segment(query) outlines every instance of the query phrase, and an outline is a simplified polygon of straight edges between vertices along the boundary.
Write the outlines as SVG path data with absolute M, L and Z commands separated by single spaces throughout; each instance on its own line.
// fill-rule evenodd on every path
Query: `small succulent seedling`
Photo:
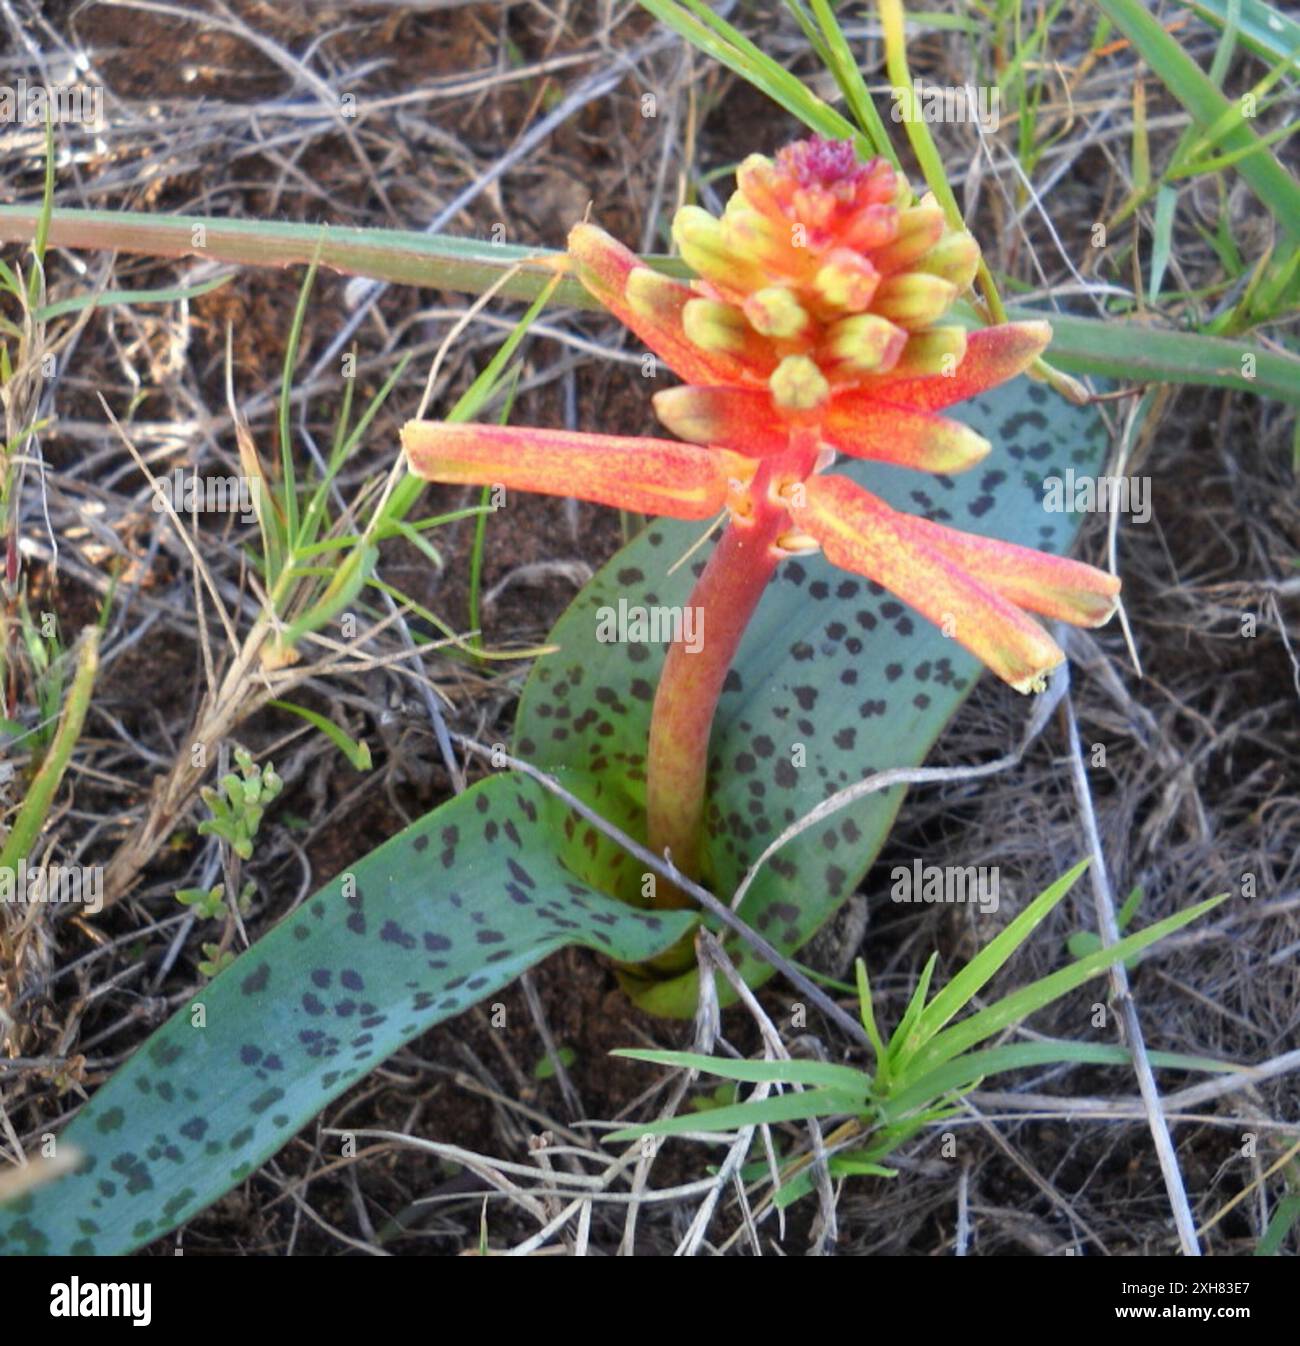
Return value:
M 201 835 L 214 835 L 226 842 L 240 859 L 248 861 L 266 808 L 281 792 L 284 784 L 269 762 L 264 768 L 255 764 L 250 753 L 242 748 L 236 748 L 235 758 L 239 773 L 230 772 L 221 777 L 220 788 L 203 787 L 201 797 L 213 816 L 199 824 L 198 831 Z
M 192 888 L 179 890 L 175 896 L 182 905 L 192 908 L 197 918 L 203 920 L 219 919 L 227 914 L 224 883 L 220 882 L 208 888 Z M 244 884 L 237 902 L 240 913 L 245 916 L 249 913 L 255 886 L 250 882 Z

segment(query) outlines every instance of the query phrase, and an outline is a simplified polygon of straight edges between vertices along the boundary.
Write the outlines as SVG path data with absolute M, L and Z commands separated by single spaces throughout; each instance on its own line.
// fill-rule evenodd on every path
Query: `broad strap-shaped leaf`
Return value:
M 0 1209 L 0 1253 L 123 1254 L 189 1219 L 258 1168 L 330 1101 L 416 1035 L 500 989 L 556 948 L 576 943 L 631 963 L 656 956 L 682 936 L 694 918 L 688 913 L 642 913 L 578 881 L 553 853 L 541 786 L 510 773 L 483 781 L 374 850 L 298 908 L 178 1012 L 96 1093 L 58 1140 L 86 1155 L 82 1169 Z
M 981 666 L 952 640 L 878 586 L 837 569 L 816 554 L 783 564 L 758 607 L 722 696 L 712 740 L 706 879 L 720 896 L 732 893 L 749 865 L 779 833 L 835 791 L 885 768 L 919 765 L 972 686 Z M 701 525 L 658 520 L 615 557 L 578 596 L 550 635 L 561 651 L 538 662 L 525 691 L 515 733 L 519 754 L 565 777 L 567 785 L 610 820 L 643 839 L 644 761 L 650 710 L 666 646 L 652 639 L 603 644 L 599 637 L 621 613 L 627 630 L 641 609 L 683 607 L 708 552 L 704 549 L 670 575 L 670 570 L 699 539 Z M 1048 512 L 1045 478 L 1100 473 L 1107 449 L 1104 427 L 1095 409 L 1074 407 L 1038 384 L 1021 378 L 947 411 L 993 443 L 986 461 L 958 476 L 927 475 L 874 463 L 840 461 L 833 470 L 851 477 L 895 507 L 957 528 L 1062 555 L 1070 548 L 1080 520 L 1073 512 Z M 903 796 L 897 789 L 861 800 L 790 843 L 766 866 L 747 895 L 742 914 L 784 952 L 798 950 L 852 892 L 881 846 Z M 568 819 L 567 856 L 588 882 L 632 898 L 640 894 L 641 868 L 579 820 Z M 694 1005 L 694 973 L 638 992 L 639 1003 L 658 1012 L 689 1015 Z M 762 981 L 770 970 L 731 939 L 727 946 L 751 982 Z

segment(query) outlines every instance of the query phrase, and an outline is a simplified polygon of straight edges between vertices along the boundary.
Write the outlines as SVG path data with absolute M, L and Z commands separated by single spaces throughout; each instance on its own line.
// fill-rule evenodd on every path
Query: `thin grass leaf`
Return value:
M 271 707 L 299 716 L 321 732 L 342 752 L 354 769 L 361 771 L 370 770 L 372 765 L 371 755 L 368 745 L 364 740 L 355 741 L 338 726 L 321 714 L 291 702 L 280 700 L 273 700 L 266 703 Z
M 863 1101 L 859 1095 L 823 1088 L 783 1094 L 757 1101 L 740 1103 L 617 1130 L 603 1138 L 608 1141 L 619 1142 L 635 1140 L 647 1135 L 666 1136 L 686 1134 L 709 1134 L 731 1132 L 745 1127 L 817 1118 L 855 1115 L 863 1109 Z
M 986 945 L 948 982 L 922 1014 L 917 1029 L 918 1047 L 928 1041 L 952 1019 L 987 984 L 1022 945 L 1042 921 L 1068 893 L 1090 863 L 1085 858 L 1059 878 L 1030 903 L 1008 926 Z
M 812 11 L 824 42 L 824 62 L 835 78 L 855 119 L 870 143 L 874 154 L 886 157 L 896 169 L 900 167 L 899 160 L 856 60 L 827 0 L 810 0 Z
M 1261 0 L 1185 0 L 1188 6 L 1210 22 L 1227 30 L 1234 25 L 1242 44 L 1258 55 L 1270 60 L 1289 57 L 1295 72 L 1300 74 L 1300 61 L 1293 55 L 1300 44 L 1300 24 L 1276 7 Z
M 644 8 L 698 49 L 747 81 L 812 130 L 829 138 L 855 140 L 861 149 L 870 154 L 871 142 L 851 122 L 809 91 L 804 83 L 784 69 L 724 20 L 695 0 L 638 0 Z
M 22 302 L 24 295 L 23 286 L 13 268 L 0 258 L 0 287 L 17 299 Z
M 1177 191 L 1165 184 L 1157 189 L 1148 290 L 1148 302 L 1153 305 L 1157 303 L 1159 294 L 1172 252 L 1172 235 L 1175 209 L 1177 202 Z
M 899 99 L 903 126 L 927 185 L 943 208 L 953 229 L 963 229 L 965 224 L 960 207 L 949 183 L 942 159 L 925 120 L 916 104 L 906 53 L 903 5 L 900 0 L 877 0 L 883 30 L 886 66 L 895 97 Z
M 960 1023 L 939 1033 L 909 1063 L 904 1075 L 909 1083 L 996 1033 L 1015 1024 L 1120 961 L 1137 953 L 1202 916 L 1222 903 L 1226 896 L 1209 899 L 1082 959 L 1011 994 Z
M 614 1049 L 610 1055 L 680 1069 L 695 1070 L 725 1079 L 748 1083 L 780 1083 L 822 1087 L 838 1092 L 866 1097 L 871 1081 L 863 1072 L 848 1066 L 805 1060 L 763 1060 L 735 1059 L 683 1051 L 632 1049 Z
M 337 571 L 329 572 L 332 576 L 321 597 L 305 612 L 288 625 L 281 638 L 281 645 L 292 648 L 306 633 L 322 628 L 352 602 L 373 573 L 378 556 L 378 546 L 361 544 L 349 554 Z M 295 567 L 293 573 L 302 576 L 308 573 L 305 568 Z
M 1274 1213 L 1255 1251 L 1255 1256 L 1271 1256 L 1278 1255 L 1285 1240 L 1293 1227 L 1300 1218 L 1300 1195 L 1293 1194 L 1282 1199 Z
M 865 960 L 860 957 L 855 960 L 855 969 L 860 1017 L 875 1054 L 877 1085 L 883 1092 L 890 1087 L 889 1053 L 875 1017 L 874 1008 L 868 973 Z
M 918 1025 L 921 1021 L 929 989 L 939 956 L 936 951 L 928 959 L 921 973 L 916 987 L 890 1043 L 890 1064 L 893 1071 L 900 1069 L 903 1063 L 925 1039 L 918 1036 Z
M 1140 0 L 1095 0 L 1099 8 L 1107 14 L 1202 130 L 1209 131 L 1231 108 L 1221 92 Z M 1238 166 L 1242 177 L 1271 212 L 1294 245 L 1300 237 L 1300 185 L 1275 156 L 1267 151 L 1242 157 Z M 1229 150 L 1248 149 L 1260 143 L 1254 132 L 1243 122 L 1222 137 Z
M 314 258 L 303 279 L 286 345 L 282 369 L 281 390 L 278 407 L 278 421 L 281 462 L 282 507 L 284 512 L 288 547 L 291 553 L 299 542 L 299 510 L 296 474 L 292 448 L 293 440 L 290 418 L 291 414 L 293 380 L 309 300 L 319 265 L 318 260 Z
M 553 644 L 530 646 L 508 651 L 476 650 L 466 642 L 437 615 L 397 588 L 373 577 L 369 580 L 369 587 L 389 595 L 407 612 L 413 614 L 433 627 L 450 647 L 444 650 L 445 657 L 452 658 L 463 656 L 466 663 L 476 665 L 484 661 L 512 661 L 530 660 L 557 652 L 558 647 Z M 418 646 L 427 643 L 429 639 L 417 630 L 411 633 Z
M 33 244 L 35 263 L 29 276 L 27 296 L 29 308 L 35 308 L 37 300 L 44 286 L 44 264 L 48 246 L 53 207 L 54 183 L 54 139 L 51 107 L 47 103 L 45 125 L 45 165 L 41 207 L 36 222 Z
M 1133 1058 L 1129 1049 L 1109 1044 L 1054 1041 L 1050 1042 L 1022 1042 L 964 1054 L 934 1069 L 880 1103 L 880 1117 L 885 1122 L 902 1121 L 917 1108 L 928 1107 L 936 1100 L 974 1085 L 986 1077 L 1010 1071 L 1063 1064 L 1082 1064 L 1132 1066 Z M 1160 1068 L 1212 1073 L 1230 1073 L 1240 1068 L 1234 1064 L 1192 1055 L 1150 1052 L 1151 1065 Z
M 38 771 L 28 787 L 17 816 L 0 850 L 0 870 L 12 871 L 29 856 L 46 821 L 53 800 L 80 736 L 90 702 L 98 666 L 100 627 L 86 628 L 81 638 L 76 670 L 58 728 Z
M 1201 157 L 1167 171 L 1165 177 L 1170 181 L 1192 176 L 1202 176 L 1222 171 L 1227 168 L 1235 166 L 1251 155 L 1267 152 L 1268 147 L 1287 139 L 1300 129 L 1300 124 L 1293 123 L 1276 128 L 1251 145 L 1242 146 L 1215 156 Z
M 237 273 L 231 272 L 189 286 L 178 286 L 140 290 L 112 291 L 76 296 L 45 305 L 33 312 L 33 321 L 44 322 L 89 308 L 94 309 L 118 305 L 177 302 L 201 297 L 229 283 Z
M 295 550 L 299 556 L 314 545 L 325 518 L 328 493 L 339 473 L 365 435 L 370 425 L 402 377 L 413 356 L 407 352 L 400 358 L 370 402 L 355 426 L 348 430 L 344 428 L 350 420 L 354 379 L 345 379 L 345 393 L 334 444 L 323 477 L 317 485 L 301 523 Z

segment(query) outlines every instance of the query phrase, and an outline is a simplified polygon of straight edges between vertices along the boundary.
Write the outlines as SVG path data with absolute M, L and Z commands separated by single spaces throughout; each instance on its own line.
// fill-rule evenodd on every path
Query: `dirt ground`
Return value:
M 795 123 L 748 87 L 667 40 L 643 11 L 590 4 L 331 5 L 235 3 L 181 18 L 118 5 L 18 4 L 41 51 L 92 50 L 113 129 L 60 164 L 61 204 L 420 228 L 588 81 L 631 67 L 544 136 L 446 225 L 444 231 L 554 247 L 591 202 L 604 227 L 642 249 L 657 249 L 686 180 L 794 137 Z M 1133 981 L 1150 1047 L 1263 1063 L 1294 1049 L 1300 1020 L 1300 674 L 1294 569 L 1300 541 L 1288 417 L 1279 405 L 1206 389 L 1163 397 L 1139 439 L 1135 469 L 1157 482 L 1154 523 L 1122 533 L 1119 556 L 1141 680 L 1115 627 L 1072 645 L 1080 722 L 1119 747 L 1093 798 L 1117 893 L 1143 886 L 1143 924 L 1254 877 L 1256 892 L 1142 962 Z M 202 454 L 236 462 L 223 389 L 227 330 L 238 398 L 265 453 L 274 441 L 272 404 L 302 276 L 259 270 L 189 304 L 183 316 L 155 307 L 94 317 L 57 385 L 58 429 L 45 437 L 51 526 L 34 487 L 24 497 L 21 528 L 30 602 L 55 609 L 64 633 L 94 622 L 115 565 L 133 608 L 115 625 L 72 789 L 55 823 L 64 853 L 102 862 L 143 807 L 194 716 L 204 667 L 188 557 L 148 507 L 147 484 L 104 428 L 101 392 L 157 472 Z M 244 1184 L 150 1252 L 344 1254 L 369 1245 L 404 1255 L 457 1255 L 479 1248 L 484 1187 L 474 1176 L 416 1149 L 390 1145 L 339 1166 L 321 1128 L 380 1128 L 519 1161 L 538 1132 L 562 1136 L 583 1119 L 640 1115 L 651 1072 L 607 1054 L 615 1046 L 688 1046 L 691 1029 L 636 1013 L 601 960 L 569 949 L 505 994 L 506 1031 L 480 1007 L 426 1034 L 375 1070 Z M 1049 1095 L 1133 1104 L 1135 1081 L 1084 1068 L 1032 1082 L 1035 1105 L 1017 1109 L 1009 1091 L 976 1097 L 957 1166 L 926 1136 L 900 1155 L 901 1179 L 849 1182 L 838 1200 L 839 1253 L 949 1254 L 962 1202 L 974 1253 L 1163 1252 L 1176 1248 L 1165 1190 L 1141 1113 L 1105 1118 L 1053 1111 Z M 9 1056 L 36 1063 L 0 1075 L 10 1141 L 35 1137 L 63 1117 L 200 983 L 198 931 L 175 950 L 175 889 L 197 882 L 210 850 L 187 824 L 152 856 L 133 895 L 101 919 L 48 928 L 0 984 L 25 1007 Z M 866 930 L 846 919 L 808 953 L 817 968 L 840 976 L 861 949 L 892 1022 L 932 949 L 949 969 L 988 935 L 964 913 L 893 907 L 884 898 L 892 866 L 939 852 L 954 866 L 998 862 L 1021 906 L 1078 857 L 1078 824 L 1056 725 L 1013 773 L 988 785 L 917 788 L 861 891 Z M 273 925 L 305 883 L 314 888 L 452 793 L 427 716 L 408 684 L 376 668 L 302 693 L 375 750 L 375 769 L 362 779 L 273 711 L 240 725 L 238 741 L 272 754 L 287 786 L 252 868 L 251 938 Z M 1295 1141 L 1300 1097 L 1293 1073 L 1280 1073 L 1248 1093 L 1193 1106 L 1174 1131 L 1181 1170 L 1208 1252 L 1251 1253 L 1267 1214 L 1259 1176 Z M 633 523 L 592 505 L 531 497 L 512 509 L 513 528 L 486 532 L 484 639 L 497 650 L 538 645 L 586 576 L 612 555 Z M 637 434 L 654 422 L 632 368 L 593 357 L 575 338 L 616 355 L 621 332 L 601 315 L 557 312 L 528 348 L 515 420 Z M 390 286 L 358 331 L 358 402 L 376 393 L 402 349 L 420 352 L 348 474 L 353 484 L 388 467 L 433 355 L 465 298 Z M 468 629 L 472 522 L 439 529 L 440 571 L 408 544 L 386 544 L 381 572 L 458 632 Z M 432 661 L 451 727 L 484 741 L 507 738 L 527 662 L 484 674 Z M 1051 208 L 1072 253 L 1119 190 L 1110 148 L 1066 128 L 1073 165 Z M 984 760 L 1016 740 L 1023 711 L 1015 694 L 984 680 L 939 744 L 936 765 Z M 1006 200 L 985 185 L 970 224 L 996 268 L 1037 284 L 1033 250 L 1053 278 L 1062 270 L 1034 216 L 1025 239 L 1009 226 Z M 299 373 L 307 373 L 351 308 L 348 279 L 321 273 L 307 314 Z M 505 329 L 476 322 L 448 354 L 432 409 L 448 406 L 490 357 Z M 1060 909 L 997 985 L 1005 989 L 1056 967 L 1082 908 Z M 42 169 L 38 135 L 8 130 L 4 201 L 35 199 Z M 670 1253 L 695 1212 L 686 1202 L 648 1207 L 638 1223 L 637 1252 Z M 793 53 L 799 30 L 767 0 L 737 12 L 742 26 Z M 1036 1017 L 1037 1032 L 1070 1038 L 1099 993 L 1094 985 Z M 506 1249 L 536 1231 L 521 1209 L 496 1201 L 486 1222 L 489 1246 Z M 330 368 L 314 377 L 306 423 L 327 444 L 340 382 Z M 176 264 L 118 257 L 114 289 L 173 284 Z M 660 1187 L 704 1174 L 705 1151 L 670 1145 L 654 1172 Z M 213 521 L 209 560 L 234 593 L 242 582 L 238 539 Z M 322 108 L 321 89 L 375 105 L 348 136 Z M 928 35 L 912 54 L 921 72 L 960 60 L 952 37 Z M 537 1017 L 565 1052 L 572 1092 L 537 1072 L 547 1055 Z M 804 1252 L 817 1211 L 797 1207 L 775 1247 Z M 592 1251 L 618 1250 L 621 1212 L 596 1206 Z M 1214 258 L 1192 234 L 1178 257 L 1189 277 L 1209 277 Z M 733 1010 L 723 1028 L 741 1053 L 759 1045 L 752 1021 Z M 1077 554 L 1105 563 L 1105 520 L 1092 520 Z M 432 509 L 469 504 L 472 491 L 431 488 Z M 725 1245 L 739 1217 L 724 1201 L 714 1240 Z M 848 1049 L 820 1020 L 814 1029 L 832 1060 Z M 1088 91 L 1100 100 L 1123 95 L 1122 71 Z M 1257 218 L 1233 196 L 1244 246 Z M 970 141 L 945 146 L 957 166 L 974 160 Z M 86 284 L 61 257 L 56 284 Z M 658 116 L 640 115 L 645 90 L 656 91 Z M 1257 634 L 1242 638 L 1241 613 L 1257 615 Z M 1243 1135 L 1254 1129 L 1259 1152 L 1242 1158 Z M 208 435 L 176 433 L 208 417 Z M 106 259 L 85 258 L 95 284 Z M 1242 60 L 1242 84 L 1262 70 Z

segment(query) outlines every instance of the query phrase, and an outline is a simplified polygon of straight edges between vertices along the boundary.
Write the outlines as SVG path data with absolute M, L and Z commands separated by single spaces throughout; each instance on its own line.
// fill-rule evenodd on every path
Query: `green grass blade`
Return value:
M 856 1095 L 827 1089 L 814 1089 L 798 1093 L 787 1093 L 752 1102 L 745 1102 L 711 1109 L 702 1113 L 688 1114 L 615 1131 L 605 1137 L 606 1141 L 617 1142 L 635 1140 L 647 1135 L 668 1136 L 685 1134 L 730 1132 L 743 1127 L 824 1117 L 856 1115 L 862 1109 L 862 1099 Z
M 837 1092 L 865 1097 L 871 1080 L 861 1071 L 848 1066 L 805 1060 L 741 1060 L 682 1051 L 630 1049 L 615 1049 L 609 1054 L 628 1059 L 682 1069 L 693 1069 L 725 1079 L 748 1083 L 768 1082 L 823 1087 Z
M 354 769 L 361 771 L 368 770 L 373 766 L 368 745 L 364 740 L 355 741 L 338 726 L 321 714 L 291 702 L 280 700 L 273 700 L 266 703 L 271 707 L 296 715 L 306 721 L 322 733 L 342 752 Z
M 935 1068 L 881 1103 L 881 1119 L 886 1122 L 902 1121 L 918 1108 L 927 1108 L 936 1100 L 974 1085 L 982 1078 L 1009 1071 L 1061 1064 L 1087 1064 L 1131 1066 L 1133 1057 L 1128 1049 L 1109 1044 L 1055 1041 L 1051 1042 L 1022 1042 L 964 1054 Z M 1150 1054 L 1151 1065 L 1160 1068 L 1217 1073 L 1230 1073 L 1239 1068 L 1232 1064 L 1190 1055 L 1154 1052 Z
M 921 1015 L 916 1030 L 916 1046 L 923 1045 L 950 1021 L 996 974 L 1021 946 L 1038 926 L 1069 892 L 1087 867 L 1086 858 L 1074 866 L 1035 898 L 1010 924 L 985 946 L 947 983 Z
M 190 286 L 178 286 L 141 290 L 113 291 L 75 296 L 43 306 L 32 314 L 34 321 L 44 322 L 89 308 L 100 308 L 115 305 L 127 305 L 174 302 L 201 297 L 227 284 L 234 278 L 235 273 L 231 272 Z
M 51 111 L 47 105 L 45 127 L 45 164 L 41 207 L 36 220 L 33 241 L 33 251 L 35 263 L 29 276 L 27 297 L 29 306 L 34 307 L 43 288 L 45 259 L 48 247 L 53 208 L 54 184 L 54 137 Z
M 1242 44 L 1263 58 L 1271 60 L 1290 58 L 1294 72 L 1300 75 L 1300 61 L 1293 55 L 1300 44 L 1300 23 L 1263 0 L 1186 0 L 1187 5 L 1206 19 L 1227 31 L 1233 11 L 1237 10 L 1235 27 Z
M 877 1082 L 881 1089 L 887 1089 L 890 1083 L 889 1054 L 874 1013 L 874 1007 L 866 961 L 860 957 L 855 960 L 855 970 L 860 1017 L 875 1055 Z
M 901 1066 L 923 1040 L 918 1037 L 917 1028 L 922 1016 L 929 989 L 938 960 L 937 952 L 931 955 L 924 966 L 913 993 L 891 1041 L 890 1064 L 891 1073 L 897 1073 Z
M 503 988 L 549 953 L 574 943 L 621 961 L 641 962 L 669 948 L 696 920 L 691 913 L 641 913 L 580 883 L 553 855 L 551 801 L 539 785 L 501 772 L 464 792 L 355 863 L 284 919 L 189 1000 L 99 1089 L 57 1140 L 86 1156 L 81 1169 L 0 1208 L 0 1254 L 114 1255 L 131 1251 L 189 1219 L 250 1175 L 316 1115 L 404 1043 Z
M 643 7 L 699 50 L 743 78 L 812 130 L 829 138 L 854 139 L 868 155 L 873 151 L 870 142 L 850 121 L 808 90 L 803 81 L 792 75 L 704 5 L 687 0 L 639 0 Z
M 900 101 L 902 120 L 907 137 L 921 169 L 925 182 L 943 208 L 951 226 L 956 229 L 964 228 L 964 219 L 948 180 L 940 154 L 921 111 L 916 105 L 910 70 L 907 62 L 904 32 L 904 10 L 901 0 L 877 0 L 883 29 L 887 71 L 894 88 L 894 94 Z
M 1283 1198 L 1275 1211 L 1255 1252 L 1255 1256 L 1277 1256 L 1287 1236 L 1292 1228 L 1300 1218 L 1300 1195 L 1293 1194 Z
M 293 375 L 295 371 L 308 305 L 318 268 L 318 261 L 313 259 L 303 279 L 283 358 L 278 416 L 282 501 L 288 550 L 291 556 L 299 543 L 299 507 L 291 421 Z
M 1176 189 L 1163 185 L 1157 188 L 1148 290 L 1148 302 L 1153 305 L 1157 303 L 1159 294 L 1172 252 L 1172 234 L 1177 195 Z
M 1203 131 L 1210 131 L 1230 109 L 1230 104 L 1210 79 L 1183 50 L 1177 40 L 1167 33 L 1143 0 L 1096 0 L 1098 6 L 1125 36 Z M 1238 163 L 1239 173 L 1269 210 L 1293 243 L 1300 239 L 1300 184 L 1268 150 L 1244 156 Z M 1222 137 L 1228 150 L 1250 149 L 1261 142 L 1244 122 Z
M 1119 962 L 1145 949 L 1166 935 L 1175 932 L 1221 904 L 1226 898 L 1216 897 L 1193 906 L 1097 952 L 1079 959 L 1057 972 L 1036 981 L 937 1035 L 909 1061 L 905 1074 L 909 1083 L 938 1066 L 967 1051 L 978 1043 L 1013 1025 Z
M 58 728 L 41 764 L 28 788 L 15 820 L 0 850 L 0 869 L 13 870 L 30 854 L 44 825 L 54 798 L 80 736 L 90 702 L 98 666 L 100 628 L 86 628 L 81 639 L 76 669 Z
M 855 58 L 827 0 L 810 0 L 812 11 L 823 38 L 825 47 L 825 62 L 835 78 L 856 121 L 871 144 L 874 153 L 888 158 L 897 170 L 901 165 Z

